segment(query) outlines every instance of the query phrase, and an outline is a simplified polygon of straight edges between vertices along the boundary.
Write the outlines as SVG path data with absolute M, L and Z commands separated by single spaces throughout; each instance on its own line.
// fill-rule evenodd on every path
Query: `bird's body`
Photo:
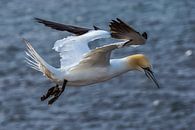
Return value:
M 67 25 L 58 24 L 51 22 L 46 21 L 47 25 L 63 30 L 68 30 L 71 32 L 77 32 L 74 34 L 80 34 L 77 36 L 70 36 L 66 38 L 56 41 L 53 48 L 55 51 L 59 52 L 61 59 L 60 58 L 61 68 L 56 68 L 48 64 L 34 49 L 28 41 L 24 39 L 27 46 L 27 50 L 26 54 L 31 58 L 26 61 L 35 69 L 42 72 L 46 77 L 57 84 L 57 90 L 54 89 L 54 87 L 48 90 L 47 99 L 50 95 L 54 95 L 53 100 L 55 101 L 63 91 L 60 92 L 58 85 L 61 85 L 65 88 L 66 85 L 71 86 L 83 86 L 97 83 L 105 81 L 113 78 L 131 70 L 137 70 L 145 72 L 148 77 L 152 78 L 158 86 L 157 82 L 154 78 L 152 71 L 150 70 L 151 66 L 148 59 L 142 54 L 137 54 L 117 59 L 111 59 L 110 56 L 112 51 L 120 48 L 127 47 L 131 45 L 138 45 L 143 44 L 147 38 L 146 34 L 141 35 L 137 32 L 128 26 L 120 20 L 117 20 L 120 22 L 113 21 L 110 26 L 111 30 L 111 33 L 107 31 L 103 30 L 90 30 L 85 28 L 81 28 Z M 91 41 L 102 38 L 109 38 L 111 37 L 125 40 L 115 43 L 105 45 L 92 50 L 88 47 L 88 43 Z M 48 94 L 52 92 L 54 94 Z
M 52 81 L 58 84 L 62 84 L 64 79 L 68 80 L 67 85 L 70 86 L 83 86 L 100 82 L 105 81 L 117 76 L 130 70 L 133 69 L 128 63 L 129 59 L 128 57 L 123 57 L 125 58 L 115 59 L 109 59 L 108 64 L 106 65 L 101 64 L 101 59 L 95 59 L 95 58 L 92 60 L 98 60 L 100 64 L 101 65 L 91 64 L 93 65 L 80 62 L 76 63 L 78 64 L 73 63 L 73 65 L 69 65 L 71 66 L 67 68 L 64 66 L 57 68 L 53 67 L 45 62 L 45 61 L 42 63 L 46 63 L 44 67 L 44 64 L 43 67 L 44 69 L 38 71 L 44 72 L 43 73 L 44 75 Z M 29 44 L 28 45 L 29 47 L 33 47 Z M 97 57 L 100 58 L 102 57 Z M 38 69 L 40 68 L 35 68 Z
M 130 67 L 129 69 L 126 61 L 125 58 L 120 58 L 122 59 L 112 59 L 109 66 L 91 67 L 90 68 L 86 67 L 82 68 L 78 67 L 73 68 L 67 71 L 66 75 L 65 73 L 65 78 L 69 81 L 67 84 L 67 85 L 72 86 L 83 86 L 97 83 L 105 81 L 117 76 L 130 70 Z

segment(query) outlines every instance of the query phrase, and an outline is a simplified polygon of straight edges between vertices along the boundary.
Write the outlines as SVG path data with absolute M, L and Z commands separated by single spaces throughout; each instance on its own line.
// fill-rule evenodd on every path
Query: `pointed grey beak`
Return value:
M 155 83 L 158 88 L 160 88 L 160 87 L 151 69 L 149 67 L 147 68 L 143 68 L 147 77 Z

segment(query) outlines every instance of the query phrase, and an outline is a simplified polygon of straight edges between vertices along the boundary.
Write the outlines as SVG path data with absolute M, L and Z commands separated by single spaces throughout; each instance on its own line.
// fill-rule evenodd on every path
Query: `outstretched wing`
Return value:
M 124 22 L 118 18 L 116 20 L 112 20 L 110 23 L 109 28 L 110 26 L 111 37 L 118 39 L 131 40 L 131 44 L 132 42 L 135 46 L 136 45 L 144 44 L 147 38 L 147 34 L 146 33 L 142 33 L 144 34 L 142 35 L 131 27 Z
M 72 68 L 84 68 L 94 66 L 99 67 L 106 66 L 110 65 L 110 57 L 112 50 L 120 48 L 126 47 L 132 44 L 128 43 L 130 44 L 126 44 L 126 42 L 116 42 L 118 43 L 108 44 L 110 45 L 105 45 L 101 47 L 95 48 L 97 49 L 92 50 L 86 54 L 85 55 L 78 65 L 77 65 Z
M 49 28 L 55 29 L 61 31 L 65 31 L 76 34 L 77 35 L 81 35 L 86 33 L 94 29 L 83 28 L 85 27 L 80 27 L 69 25 L 59 23 L 46 20 L 38 18 L 35 18 L 35 22 L 36 21 L 39 23 L 41 23 L 48 27 L 51 27 Z M 97 28 L 99 27 L 94 26 Z
M 97 39 L 110 37 L 110 36 L 109 32 L 101 30 L 92 30 L 82 35 L 78 36 L 70 36 L 66 38 L 56 41 L 53 48 L 56 51 L 60 53 L 61 61 L 60 59 L 61 64 L 61 68 L 66 69 L 67 69 L 78 64 L 83 57 L 84 54 L 90 52 L 88 45 L 89 42 L 94 40 Z
M 132 43 L 135 45 L 139 45 L 144 44 L 147 38 L 147 34 L 145 31 L 142 35 L 127 24 L 121 20 L 117 18 L 116 20 L 112 20 L 110 23 L 109 28 L 110 26 L 110 37 L 117 39 L 127 40 L 131 40 L 131 44 Z M 53 29 L 59 30 L 62 31 L 66 31 L 77 35 L 81 35 L 86 33 L 92 30 L 101 30 L 101 29 L 95 26 L 92 27 L 95 29 L 84 28 L 86 27 L 80 27 L 73 25 L 62 24 L 60 23 L 50 21 L 38 18 L 35 18 L 35 20 L 39 23 L 45 24 L 44 25 L 52 28 Z

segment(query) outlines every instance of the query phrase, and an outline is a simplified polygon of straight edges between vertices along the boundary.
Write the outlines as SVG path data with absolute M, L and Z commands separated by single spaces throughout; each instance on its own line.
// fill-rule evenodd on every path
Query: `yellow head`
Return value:
M 138 70 L 143 71 L 143 68 L 151 68 L 151 65 L 148 59 L 145 55 L 141 54 L 134 54 L 136 55 L 132 55 L 127 57 L 128 61 L 128 65 L 130 68 Z
M 159 89 L 159 85 L 156 79 L 155 78 L 153 73 L 151 69 L 151 65 L 148 58 L 142 54 L 136 54 L 134 55 L 128 56 L 127 59 L 128 63 L 128 67 L 131 69 L 139 70 L 140 71 L 145 72 L 146 76 L 154 82 L 157 86 Z

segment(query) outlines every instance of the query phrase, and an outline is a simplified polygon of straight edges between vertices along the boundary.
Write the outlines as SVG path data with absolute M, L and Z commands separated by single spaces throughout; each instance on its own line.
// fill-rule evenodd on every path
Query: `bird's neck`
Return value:
M 127 58 L 122 58 L 118 59 L 112 59 L 110 63 L 111 63 L 111 72 L 115 75 L 119 75 L 128 71 L 133 70 L 133 67 L 129 66 L 129 60 L 128 62 L 129 58 L 127 61 Z

